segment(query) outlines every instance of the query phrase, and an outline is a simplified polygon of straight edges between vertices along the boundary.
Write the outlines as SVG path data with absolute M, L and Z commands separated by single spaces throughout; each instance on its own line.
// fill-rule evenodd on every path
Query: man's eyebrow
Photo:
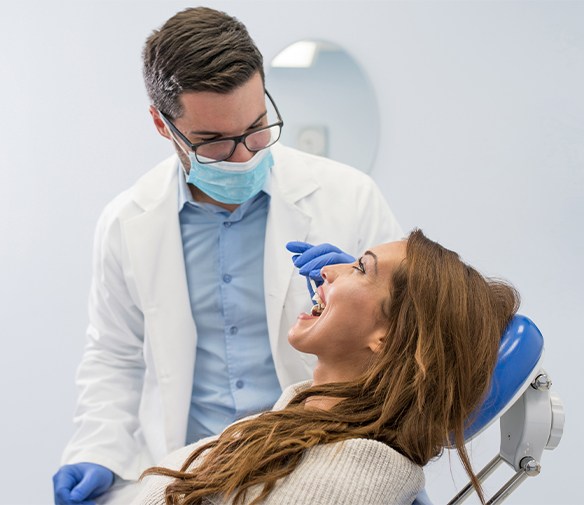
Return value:
M 378 272 L 378 258 L 376 254 L 369 250 L 366 250 L 363 255 L 370 255 L 374 260 L 374 267 L 375 273 L 377 276 Z
M 219 137 L 223 136 L 222 132 L 208 131 L 190 131 L 189 134 L 191 135 L 195 135 L 208 136 L 213 135 Z M 265 111 L 259 115 L 250 125 L 248 129 L 250 128 L 263 118 L 263 117 L 267 115 L 267 111 Z

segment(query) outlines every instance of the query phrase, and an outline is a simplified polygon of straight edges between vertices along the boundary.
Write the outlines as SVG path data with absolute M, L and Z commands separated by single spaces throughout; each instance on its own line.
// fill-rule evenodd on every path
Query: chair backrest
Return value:
M 528 317 L 521 315 L 515 315 L 507 327 L 501 339 L 497 363 L 492 380 L 490 390 L 486 398 L 477 412 L 469 418 L 471 424 L 465 429 L 465 440 L 469 441 L 478 435 L 510 408 L 521 395 L 525 389 L 526 385 L 531 383 L 540 370 L 543 354 L 543 336 L 535 324 Z
M 552 381 L 542 367 L 543 355 L 543 337 L 539 330 L 529 318 L 516 314 L 509 324 L 501 339 L 498 359 L 488 395 L 474 415 L 470 416 L 468 426 L 465 430 L 465 438 L 467 442 L 478 435 L 495 421 L 499 421 L 501 435 L 499 453 L 476 475 L 480 483 L 489 477 L 501 463 L 506 462 L 516 473 L 494 493 L 488 504 L 497 505 L 503 502 L 525 479 L 539 474 L 541 467 L 540 461 L 545 449 L 554 449 L 559 443 L 563 434 L 564 420 L 563 404 L 558 396 L 550 390 Z M 447 505 L 459 505 L 473 492 L 470 481 Z

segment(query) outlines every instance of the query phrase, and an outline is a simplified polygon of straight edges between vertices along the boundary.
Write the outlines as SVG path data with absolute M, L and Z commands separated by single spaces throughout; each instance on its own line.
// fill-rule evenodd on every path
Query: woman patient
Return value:
M 517 291 L 505 283 L 487 279 L 460 260 L 457 254 L 426 238 L 418 229 L 407 240 L 375 246 L 354 263 L 323 267 L 323 284 L 317 291 L 324 309 L 320 315 L 301 314 L 289 334 L 289 343 L 299 351 L 316 355 L 318 359 L 312 381 L 287 387 L 273 410 L 232 424 L 218 437 L 207 438 L 169 455 L 159 467 L 148 469 L 136 504 L 347 504 L 410 504 L 424 485 L 422 466 L 453 442 L 484 504 L 483 496 L 464 447 L 464 427 L 486 393 L 496 361 L 500 338 L 518 305 Z

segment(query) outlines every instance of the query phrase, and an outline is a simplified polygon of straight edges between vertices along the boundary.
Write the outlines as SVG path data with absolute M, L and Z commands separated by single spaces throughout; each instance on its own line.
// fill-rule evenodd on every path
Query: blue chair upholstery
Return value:
M 524 384 L 533 380 L 533 376 L 538 370 L 538 366 L 543 354 L 543 336 L 535 324 L 528 317 L 521 315 L 515 315 L 510 322 L 503 335 L 501 340 L 497 363 L 488 395 L 475 415 L 470 416 L 470 425 L 465 430 L 465 440 L 469 441 L 485 429 L 494 421 L 498 419 L 514 402 L 524 389 Z
M 493 375 L 489 393 L 474 415 L 470 415 L 468 426 L 465 430 L 465 438 L 467 442 L 478 435 L 492 423 L 499 420 L 500 434 L 500 447 L 496 456 L 475 475 L 481 484 L 504 462 L 516 472 L 488 500 L 488 505 L 499 505 L 528 477 L 534 477 L 540 473 L 542 456 L 545 449 L 553 450 L 561 441 L 565 417 L 561 400 L 551 389 L 552 381 L 542 367 L 543 357 L 543 336 L 533 322 L 525 316 L 517 315 L 510 322 L 501 339 L 497 363 Z M 470 481 L 447 505 L 459 505 L 474 491 Z

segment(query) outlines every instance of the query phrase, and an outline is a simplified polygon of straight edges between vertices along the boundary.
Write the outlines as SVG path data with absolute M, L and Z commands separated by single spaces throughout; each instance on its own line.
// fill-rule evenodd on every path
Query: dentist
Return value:
M 315 275 L 328 263 L 349 262 L 368 245 L 402 239 L 401 229 L 374 182 L 366 175 L 345 165 L 288 148 L 277 143 L 284 121 L 265 86 L 262 57 L 243 24 L 224 13 L 200 6 L 177 13 L 147 39 L 143 53 L 144 75 L 154 127 L 171 145 L 175 154 L 149 171 L 133 185 L 106 206 L 96 227 L 86 346 L 77 375 L 79 394 L 74 420 L 76 430 L 63 455 L 62 465 L 53 478 L 56 504 L 90 503 L 111 488 L 115 481 L 132 481 L 171 451 L 220 431 L 237 419 L 271 407 L 286 386 L 310 378 L 315 359 L 288 346 L 287 335 L 298 314 L 310 305 L 305 279 L 295 274 L 286 246 L 290 240 L 307 242 L 296 246 L 297 266 L 304 266 Z

